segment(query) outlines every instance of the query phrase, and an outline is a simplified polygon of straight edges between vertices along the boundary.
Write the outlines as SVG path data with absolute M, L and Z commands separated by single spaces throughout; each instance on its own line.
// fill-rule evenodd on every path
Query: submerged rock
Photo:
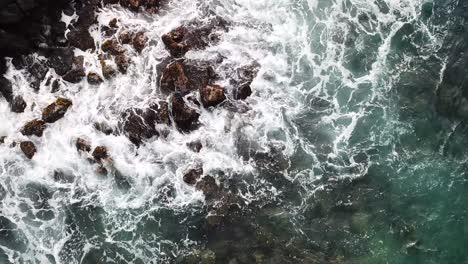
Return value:
M 115 62 L 119 71 L 124 74 L 127 73 L 127 70 L 130 64 L 130 59 L 124 54 L 118 54 L 114 59 Z
M 84 67 L 84 57 L 82 56 L 78 56 L 73 58 L 73 63 L 71 68 L 66 74 L 62 76 L 63 80 L 64 80 L 71 83 L 77 83 L 81 81 L 86 75 Z
M 73 103 L 69 100 L 64 98 L 58 98 L 56 101 L 45 108 L 42 113 L 42 118 L 45 122 L 49 123 L 53 123 L 60 119 L 64 116 L 68 109 L 72 104 Z
M 21 149 L 28 159 L 32 159 L 37 151 L 35 146 L 33 142 L 29 141 L 24 141 L 20 143 L 20 147 Z
M 43 132 L 46 128 L 47 127 L 44 121 L 37 119 L 30 121 L 24 125 L 22 129 L 21 128 L 21 133 L 26 136 L 34 135 L 38 137 L 41 137 L 43 134 Z
M 197 141 L 187 143 L 187 147 L 191 150 L 198 153 L 200 152 L 203 146 L 201 142 L 199 140 Z
M 214 195 L 219 191 L 219 187 L 216 183 L 216 181 L 213 177 L 209 176 L 206 176 L 196 183 L 196 189 L 202 191 L 204 195 L 208 198 L 210 198 Z
M 188 131 L 192 130 L 196 128 L 198 124 L 199 114 L 196 110 L 191 108 L 187 106 L 183 98 L 179 93 L 176 93 L 171 96 L 171 110 L 173 119 L 179 129 L 183 131 Z
M 78 138 L 75 145 L 77 149 L 77 151 L 90 152 L 91 150 L 91 145 L 88 141 L 84 140 L 86 139 Z
M 203 88 L 200 89 L 200 93 L 201 101 L 204 107 L 207 107 L 216 106 L 223 102 L 226 98 L 224 91 L 224 88 L 218 85 L 208 85 Z

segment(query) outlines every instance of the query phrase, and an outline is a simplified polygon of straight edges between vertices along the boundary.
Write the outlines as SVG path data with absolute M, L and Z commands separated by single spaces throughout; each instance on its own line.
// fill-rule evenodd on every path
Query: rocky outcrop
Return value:
M 203 174 L 203 169 L 200 167 L 196 168 L 190 169 L 184 173 L 183 177 L 183 181 L 188 184 L 190 185 L 194 185 L 200 178 Z
M 33 142 L 29 141 L 24 141 L 20 143 L 20 147 L 23 152 L 28 159 L 32 159 L 37 151 L 37 150 Z
M 72 83 L 77 83 L 81 81 L 86 75 L 84 67 L 84 57 L 82 56 L 78 56 L 73 58 L 73 61 L 71 69 L 61 78 L 66 81 Z
M 226 98 L 224 90 L 224 88 L 218 85 L 208 85 L 203 88 L 200 89 L 200 95 L 201 101 L 204 107 L 211 107 L 216 106 L 223 102 Z
M 198 90 L 212 83 L 217 77 L 211 65 L 207 62 L 183 61 L 176 61 L 169 64 L 163 71 L 160 83 L 160 90 L 166 93 L 175 92 L 179 92 L 184 95 L 189 93 L 189 92 Z
M 43 120 L 47 123 L 53 123 L 60 119 L 64 116 L 68 109 L 72 104 L 73 103 L 69 100 L 64 98 L 58 98 L 56 101 L 45 108 L 42 113 L 42 120 Z
M 47 126 L 44 121 L 37 119 L 35 119 L 25 124 L 21 130 L 21 133 L 26 136 L 29 136 L 34 135 L 38 137 L 42 137 L 43 133 L 43 132 L 47 127 Z
M 173 119 L 176 125 L 180 130 L 185 131 L 190 131 L 197 128 L 198 126 L 199 113 L 194 109 L 187 106 L 182 96 L 178 93 L 174 93 L 170 99 L 170 107 Z

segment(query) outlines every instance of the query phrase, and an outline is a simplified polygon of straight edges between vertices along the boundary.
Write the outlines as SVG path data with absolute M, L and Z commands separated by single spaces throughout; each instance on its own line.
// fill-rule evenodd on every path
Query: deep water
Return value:
M 0 150 L 0 263 L 350 263 L 354 264 L 407 263 L 468 263 L 467 160 L 468 118 L 468 2 L 451 0 L 239 0 L 187 1 L 170 1 L 162 13 L 153 16 L 137 15 L 118 6 L 105 7 L 99 11 L 98 24 L 105 24 L 116 15 L 127 28 L 145 31 L 151 42 L 140 54 L 132 54 L 133 63 L 126 74 L 94 87 L 86 83 L 66 84 L 57 94 L 71 99 L 74 104 L 64 118 L 48 128 L 42 138 L 32 137 L 39 149 L 34 159 L 28 160 L 10 143 L 27 138 L 18 132 L 24 123 L 39 115 L 42 108 L 56 97 L 44 81 L 38 93 L 31 90 L 27 73 L 10 64 L 6 76 L 26 101 L 36 103 L 22 114 L 11 113 L 6 102 L 0 98 L 0 136 L 8 136 Z M 229 32 L 222 33 L 220 42 L 201 51 L 190 51 L 186 56 L 191 59 L 224 57 L 216 70 L 225 86 L 237 67 L 258 62 L 260 70 L 252 85 L 253 95 L 246 100 L 245 111 L 232 111 L 227 107 L 200 111 L 202 127 L 189 133 L 181 133 L 173 127 L 168 128 L 168 136 L 148 139 L 138 149 L 122 133 L 107 135 L 96 130 L 94 122 L 104 122 L 114 128 L 118 127 L 120 115 L 126 108 L 147 106 L 154 100 L 164 99 L 155 76 L 157 67 L 168 55 L 159 37 L 187 20 L 205 18 L 215 14 L 231 22 Z M 242 200 L 240 212 L 226 213 L 229 220 L 214 228 L 206 225 L 209 205 L 202 193 L 182 181 L 183 172 L 193 164 L 201 164 L 205 173 L 213 176 L 217 182 Z M 107 145 L 115 167 L 106 177 L 98 175 L 83 155 L 76 151 L 74 143 L 77 137 L 86 137 L 96 145 Z M 94 52 L 74 51 L 85 56 L 87 69 L 97 69 L 99 63 Z M 200 139 L 204 146 L 199 154 L 189 150 L 187 143 Z M 58 182 L 53 178 L 57 169 L 72 177 L 72 181 Z M 99 44 L 102 40 L 97 27 L 90 30 Z

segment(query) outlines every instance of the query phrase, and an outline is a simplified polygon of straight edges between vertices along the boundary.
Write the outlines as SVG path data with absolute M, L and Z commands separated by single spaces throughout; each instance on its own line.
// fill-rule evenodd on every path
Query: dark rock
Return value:
M 72 104 L 73 103 L 69 100 L 64 98 L 58 98 L 56 101 L 45 108 L 42 113 L 42 118 L 45 122 L 49 123 L 53 123 L 60 119 L 64 116 L 68 109 Z
M 200 152 L 203 146 L 201 142 L 199 141 L 193 141 L 195 142 L 191 142 L 187 143 L 187 147 L 191 150 L 198 153 Z
M 148 39 L 143 32 L 137 32 L 133 38 L 132 42 L 133 46 L 134 47 L 136 51 L 140 53 L 144 48 Z
M 183 131 L 189 131 L 195 129 L 198 125 L 199 114 L 196 110 L 191 108 L 186 105 L 184 100 L 179 93 L 176 93 L 171 96 L 171 111 L 173 119 L 179 129 Z
M 118 28 L 117 24 L 118 22 L 117 18 L 113 18 L 109 23 L 109 25 L 108 23 L 109 27 L 114 28 Z
M 127 30 L 123 31 L 119 36 L 119 41 L 123 44 L 127 44 L 131 43 L 134 36 L 133 37 L 133 33 Z
M 116 71 L 111 65 L 107 64 L 105 60 L 100 60 L 101 67 L 102 73 L 105 79 L 110 79 L 116 75 Z
M 13 91 L 11 82 L 7 79 L 2 76 L 0 76 L 0 91 L 1 95 L 5 98 L 7 102 L 11 102 L 13 99 Z
M 87 80 L 89 84 L 96 85 L 97 85 L 103 82 L 102 78 L 95 72 L 89 72 L 87 76 Z
M 120 54 L 116 56 L 114 60 L 116 64 L 119 71 L 124 74 L 126 73 L 129 66 L 130 62 L 129 58 L 124 54 Z
M 0 145 L 5 143 L 6 136 L 0 136 Z
M 93 124 L 94 128 L 99 131 L 105 134 L 105 135 L 109 135 L 113 133 L 113 129 L 105 122 L 97 122 Z
M 216 181 L 213 177 L 209 176 L 206 176 L 196 183 L 196 189 L 202 191 L 207 198 L 211 198 L 214 195 L 219 191 L 219 188 L 217 184 L 216 185 Z
M 67 37 L 69 41 L 71 46 L 78 48 L 84 51 L 89 50 L 94 50 L 95 48 L 95 44 L 94 40 L 87 29 L 74 29 L 67 34 Z
M 67 183 L 73 183 L 75 179 L 75 177 L 71 171 L 61 170 L 63 169 L 58 169 L 54 171 L 53 178 L 56 182 Z
M 53 68 L 57 74 L 61 76 L 67 73 L 72 68 L 74 56 L 74 52 L 73 52 L 72 48 L 54 48 L 56 49 L 52 49 L 48 55 L 49 59 L 47 63 L 49 67 Z
M 118 4 L 119 2 L 119 0 L 103 0 L 103 4 L 105 5 L 110 4 Z
M 20 113 L 24 112 L 24 108 L 25 109 L 27 105 L 23 98 L 23 97 L 18 95 L 14 97 L 10 104 L 11 111 L 16 113 Z
M 244 100 L 249 97 L 252 93 L 252 92 L 251 88 L 249 84 L 245 84 L 241 85 L 235 89 L 234 94 L 234 98 L 237 100 Z
M 35 154 L 37 151 L 35 146 L 33 142 L 29 141 L 24 141 L 20 143 L 20 147 L 21 149 L 28 159 L 32 159 Z
M 120 0 L 121 5 L 128 8 L 133 11 L 138 11 L 140 6 L 141 2 L 140 0 Z
M 35 119 L 25 124 L 21 130 L 21 133 L 26 136 L 34 135 L 38 137 L 41 137 L 43 134 L 43 132 L 46 128 L 47 127 L 44 121 L 37 119 Z
M 190 185 L 194 185 L 203 174 L 203 170 L 200 166 L 200 168 L 191 169 L 184 173 L 184 174 L 183 178 L 184 182 Z
M 186 31 L 186 29 L 182 27 L 179 27 L 168 33 L 163 35 L 161 38 L 166 47 L 171 55 L 172 56 L 178 58 L 183 56 L 188 52 L 190 48 L 188 44 L 183 42 L 182 41 Z
M 94 150 L 92 154 L 92 155 L 96 161 L 100 162 L 101 160 L 106 159 L 109 157 L 108 153 L 107 148 L 106 148 L 102 146 L 97 146 Z
M 86 139 L 78 138 L 75 145 L 76 145 L 77 151 L 90 152 L 91 150 L 91 145 L 88 141 L 84 140 Z
M 208 85 L 203 88 L 200 89 L 200 93 L 201 101 L 204 107 L 207 107 L 216 106 L 223 102 L 226 98 L 226 97 L 224 93 L 224 88 L 218 85 Z
M 138 146 L 141 144 L 143 139 L 148 139 L 154 136 L 159 135 L 155 128 L 155 120 L 146 112 L 140 109 L 131 109 L 124 114 L 124 124 L 123 129 L 126 135 L 130 140 L 133 143 Z
M 171 123 L 169 109 L 169 104 L 165 101 L 159 101 L 159 103 L 150 105 L 148 114 L 153 115 L 153 117 L 156 123 L 170 125 Z
M 216 76 L 216 75 L 213 69 L 209 64 L 204 62 L 184 61 L 176 61 L 169 64 L 165 69 L 162 74 L 160 85 L 161 91 L 168 93 L 176 91 L 182 93 L 183 95 L 187 94 L 192 91 L 198 90 L 207 85 L 212 83 Z
M 41 82 L 43 81 L 49 69 L 48 68 L 44 62 L 40 61 L 30 61 L 33 60 L 30 56 L 26 60 L 28 70 L 30 73 L 33 80 L 32 80 L 30 84 L 33 89 L 38 90 L 39 90 Z
M 117 55 L 125 52 L 125 51 L 121 45 L 120 45 L 116 39 L 112 38 L 113 39 L 108 39 L 103 42 L 101 46 L 101 50 L 105 52 L 107 52 L 113 55 Z
M 72 68 L 64 75 L 63 75 L 62 79 L 71 83 L 77 83 L 81 81 L 86 75 L 84 67 L 84 57 L 82 56 L 78 56 L 73 58 Z
M 55 79 L 52 83 L 52 87 L 51 92 L 54 93 L 60 90 L 61 82 L 59 79 Z

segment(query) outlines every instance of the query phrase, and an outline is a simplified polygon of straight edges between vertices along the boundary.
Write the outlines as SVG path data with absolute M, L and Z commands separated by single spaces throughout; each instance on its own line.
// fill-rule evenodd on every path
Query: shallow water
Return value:
M 210 250 L 216 254 L 216 263 L 255 263 L 262 254 L 265 263 L 308 263 L 306 258 L 295 260 L 291 249 L 277 245 L 283 242 L 302 252 L 325 255 L 328 263 L 468 263 L 466 251 L 468 224 L 466 214 L 465 124 L 458 108 L 439 112 L 437 93 L 452 84 L 443 78 L 462 49 L 466 49 L 464 33 L 466 4 L 454 1 L 392 0 L 293 0 L 259 1 L 239 0 L 171 1 L 158 15 L 136 14 L 116 6 L 101 9 L 98 21 L 103 25 L 116 16 L 125 27 L 145 31 L 151 42 L 140 54 L 131 54 L 133 63 L 128 72 L 96 87 L 86 83 L 68 84 L 54 95 L 44 81 L 38 93 L 29 88 L 27 72 L 16 70 L 11 64 L 6 76 L 27 102 L 33 102 L 22 115 L 10 113 L 6 101 L 0 101 L 0 135 L 8 136 L 6 143 L 0 146 L 0 211 L 0 263 L 173 263 L 194 250 Z M 212 111 L 200 110 L 202 127 L 190 133 L 180 133 L 173 127 L 166 138 L 154 136 L 138 149 L 121 133 L 107 135 L 95 129 L 94 122 L 105 122 L 113 128 L 118 127 L 121 112 L 131 107 L 143 107 L 164 96 L 158 89 L 156 67 L 168 55 L 159 37 L 187 20 L 208 17 L 214 13 L 231 23 L 229 32 L 222 33 L 220 42 L 202 51 L 190 51 L 186 56 L 191 59 L 224 58 L 215 70 L 229 90 L 228 79 L 238 67 L 257 62 L 262 66 L 252 85 L 254 93 L 246 102 L 248 111 L 234 112 L 222 107 Z M 182 182 L 183 172 L 193 164 L 202 164 L 204 170 L 241 197 L 246 203 L 241 219 L 220 230 L 205 230 L 203 225 L 206 214 L 203 194 Z M 69 97 L 74 103 L 63 119 L 49 126 L 41 138 L 31 137 L 39 151 L 31 161 L 26 159 L 18 148 L 9 148 L 10 142 L 27 139 L 18 132 L 24 123 L 36 117 L 57 96 Z M 77 136 L 89 139 L 94 144 L 108 147 L 115 169 L 106 176 L 97 175 L 96 168 L 74 149 Z M 87 71 L 96 70 L 100 66 L 95 53 L 75 52 L 84 56 Z M 53 176 L 57 169 L 74 176 L 73 182 L 56 182 Z M 204 146 L 200 153 L 190 152 L 185 143 L 200 139 Z M 276 243 L 260 244 L 256 229 Z M 99 42 L 101 37 L 96 26 L 90 30 Z

